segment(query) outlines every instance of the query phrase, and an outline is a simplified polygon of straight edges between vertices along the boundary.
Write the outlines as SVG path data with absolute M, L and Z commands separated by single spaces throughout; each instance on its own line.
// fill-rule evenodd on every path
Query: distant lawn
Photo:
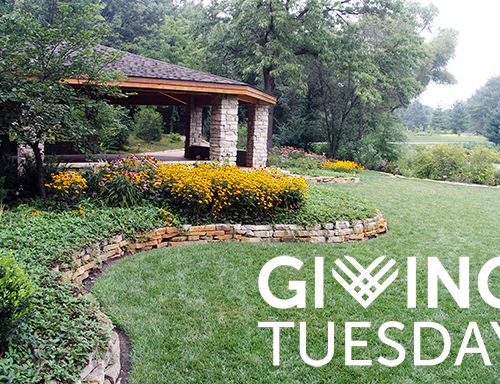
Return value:
M 444 135 L 432 136 L 408 136 L 408 142 L 413 143 L 424 143 L 422 144 L 429 143 L 486 143 L 489 141 L 483 136 L 468 136 L 462 135 L 462 136 L 451 134 L 442 134 Z
M 484 383 L 497 382 L 500 375 L 500 341 L 488 322 L 500 321 L 499 310 L 491 307 L 482 300 L 477 289 L 477 273 L 487 260 L 500 256 L 500 189 L 462 186 L 396 178 L 365 171 L 362 183 L 317 185 L 318 191 L 333 189 L 352 192 L 372 202 L 381 210 L 389 225 L 388 233 L 370 241 L 345 244 L 250 244 L 230 243 L 166 248 L 131 256 L 113 267 L 94 285 L 93 292 L 113 319 L 130 336 L 132 344 L 132 371 L 129 383 Z M 399 272 L 397 279 L 365 310 L 330 274 L 337 258 L 345 261 L 344 256 L 353 256 L 365 267 L 381 255 L 394 259 Z M 459 257 L 470 257 L 470 308 L 461 310 L 440 282 L 438 308 L 427 308 L 427 257 L 437 257 L 457 283 Z M 280 267 L 271 274 L 270 286 L 276 297 L 289 298 L 294 294 L 287 289 L 289 280 L 307 281 L 306 309 L 275 309 L 263 301 L 258 289 L 258 274 L 266 262 L 279 255 L 290 255 L 305 262 L 300 271 L 287 267 Z M 435 366 L 413 366 L 413 330 L 414 322 L 436 322 L 445 327 L 451 336 L 451 352 L 444 362 Z M 302 361 L 299 351 L 299 324 L 302 320 L 307 323 L 307 353 L 313 360 L 326 357 L 327 322 L 335 322 L 335 355 L 329 363 L 321 367 L 312 367 Z M 480 354 L 466 353 L 461 366 L 454 365 L 469 322 L 477 322 L 492 364 L 486 367 Z M 385 334 L 404 347 L 407 353 L 404 362 L 395 367 L 386 367 L 376 360 L 381 356 L 391 360 L 398 357 L 396 350 L 380 341 L 377 333 L 380 325 L 389 321 L 398 321 L 405 325 L 402 331 L 392 328 Z M 345 366 L 345 322 L 371 322 L 371 327 L 354 329 L 353 340 L 366 340 L 368 347 L 353 346 L 353 359 L 371 359 L 371 366 Z M 325 257 L 325 308 L 314 308 L 314 257 Z M 406 265 L 408 257 L 417 257 L 417 309 L 407 309 Z M 273 337 L 271 328 L 259 328 L 257 323 L 266 321 L 286 321 L 296 323 L 294 328 L 282 328 L 280 334 L 280 366 L 272 366 Z M 424 330 L 422 334 L 422 359 L 438 358 L 442 349 L 442 340 L 436 330 Z M 499 268 L 492 271 L 489 284 L 492 295 L 500 298 L 500 273 Z M 473 348 L 478 346 L 473 334 L 468 346 Z
M 167 141 L 167 135 L 162 135 L 162 140 L 159 142 L 146 143 L 144 140 L 136 139 L 133 135 L 129 135 L 129 145 L 126 150 L 120 151 L 110 150 L 106 150 L 107 153 L 125 154 L 134 153 L 134 154 L 138 153 L 155 152 L 166 151 L 176 149 L 184 149 L 184 142 L 182 141 L 178 143 L 171 143 Z

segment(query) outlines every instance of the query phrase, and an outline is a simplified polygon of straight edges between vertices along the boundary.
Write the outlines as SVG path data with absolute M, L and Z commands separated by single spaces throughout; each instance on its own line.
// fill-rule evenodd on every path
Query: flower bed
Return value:
M 247 170 L 217 163 L 187 164 L 170 164 L 164 165 L 153 157 L 140 158 L 128 157 L 98 167 L 82 176 L 70 171 L 53 174 L 51 183 L 46 184 L 52 195 L 69 206 L 79 204 L 85 194 L 90 197 L 90 201 L 105 206 L 120 206 L 125 207 L 144 204 L 148 204 L 173 210 L 177 213 L 195 222 L 201 220 L 209 221 L 214 219 L 249 222 L 263 222 L 270 219 L 280 212 L 289 212 L 300 208 L 307 197 L 308 185 L 301 177 L 284 176 L 280 170 L 262 168 Z
M 331 160 L 327 159 L 324 153 L 321 155 L 314 153 L 309 153 L 301 149 L 290 147 L 274 147 L 268 157 L 267 165 L 286 169 L 295 173 L 306 174 L 312 176 L 337 176 L 341 177 L 347 174 L 352 176 L 359 172 L 363 172 L 365 167 L 352 161 L 338 160 Z

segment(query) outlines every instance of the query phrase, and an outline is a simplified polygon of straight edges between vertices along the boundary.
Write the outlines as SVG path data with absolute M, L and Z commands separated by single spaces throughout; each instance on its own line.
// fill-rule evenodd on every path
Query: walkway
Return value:
M 134 154 L 98 154 L 94 156 L 103 160 L 94 162 L 68 162 L 69 168 L 76 169 L 84 168 L 99 165 L 101 161 L 106 160 L 110 161 L 119 158 L 124 158 L 128 156 L 136 156 L 138 157 L 153 156 L 164 163 L 188 163 L 193 164 L 197 161 L 195 160 L 188 159 L 184 157 L 184 149 L 177 149 L 171 150 L 158 152 L 154 152 Z

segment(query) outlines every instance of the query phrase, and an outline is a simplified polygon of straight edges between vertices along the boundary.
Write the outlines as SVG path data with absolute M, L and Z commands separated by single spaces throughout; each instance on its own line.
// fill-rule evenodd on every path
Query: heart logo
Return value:
M 341 260 L 337 259 L 335 263 L 345 274 L 353 282 L 349 284 L 332 268 L 332 275 L 365 309 L 394 281 L 398 274 L 398 269 L 382 283 L 378 283 L 384 276 L 394 265 L 395 261 L 392 259 L 388 262 L 373 276 L 371 274 L 385 258 L 385 256 L 381 256 L 371 263 L 369 267 L 365 269 L 352 257 L 345 256 L 348 262 L 360 273 L 357 277 Z

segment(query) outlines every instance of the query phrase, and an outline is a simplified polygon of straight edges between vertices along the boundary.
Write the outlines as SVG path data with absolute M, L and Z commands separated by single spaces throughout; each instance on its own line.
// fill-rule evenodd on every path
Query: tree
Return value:
M 171 9 L 175 7 L 172 1 L 147 0 L 139 1 L 115 0 L 104 0 L 102 3 L 103 7 L 102 14 L 112 33 L 107 35 L 105 42 L 108 45 L 118 49 L 123 49 L 134 42 L 135 39 L 142 37 L 148 38 L 152 32 L 153 25 L 159 25 L 161 20 L 164 16 L 167 9 Z
M 106 70 L 106 66 L 117 59 L 119 54 L 95 48 L 100 39 L 108 33 L 107 29 L 97 25 L 87 30 L 89 22 L 103 20 L 97 15 L 98 7 L 86 7 L 76 16 L 70 14 L 68 5 L 60 3 L 56 20 L 52 25 L 41 26 L 32 15 L 22 12 L 17 13 L 16 18 L 20 34 L 11 34 L 0 38 L 0 90 L 1 130 L 14 136 L 19 143 L 29 146 L 33 151 L 37 166 L 37 181 L 40 197 L 46 198 L 42 170 L 41 144 L 45 141 L 55 140 L 62 137 L 78 141 L 94 131 L 91 122 L 95 115 L 96 110 L 94 98 L 110 93 L 117 97 L 119 92 L 106 84 L 121 79 L 118 73 Z M 80 79 L 80 88 L 73 88 L 64 79 Z
M 134 115 L 134 119 L 136 124 L 135 136 L 140 139 L 143 139 L 146 143 L 150 143 L 154 141 L 160 141 L 162 137 L 162 130 L 164 125 L 161 114 L 149 108 L 145 108 L 140 111 Z
M 495 144 L 500 145 L 500 107 L 492 112 L 489 117 L 486 125 L 484 130 L 484 134 L 487 139 Z
M 446 130 L 449 125 L 449 119 L 446 111 L 443 111 L 442 106 L 437 106 L 439 107 L 434 110 L 432 117 L 430 125 L 430 128 L 434 130 L 439 131 Z
M 210 65 L 209 70 L 223 76 L 239 79 L 253 85 L 260 85 L 266 93 L 275 96 L 277 82 L 290 83 L 304 91 L 303 67 L 299 57 L 306 55 L 317 55 L 321 50 L 324 42 L 322 24 L 323 12 L 329 13 L 319 2 L 312 1 L 282 0 L 235 0 L 222 2 L 213 1 L 207 12 L 205 22 L 198 30 L 203 39 L 207 61 Z M 272 108 L 269 119 L 269 131 L 268 146 L 272 144 L 273 124 Z M 331 12 L 336 11 L 332 5 Z
M 337 31 L 328 51 L 315 64 L 311 73 L 312 87 L 317 87 L 324 120 L 323 128 L 326 132 L 330 146 L 329 156 L 336 158 L 340 145 L 349 142 L 361 142 L 364 134 L 377 129 L 377 120 L 385 113 L 391 113 L 398 108 L 407 106 L 411 99 L 423 91 L 424 87 L 418 80 L 419 64 L 427 58 L 423 48 L 423 39 L 413 30 L 413 26 L 404 22 L 403 14 L 397 13 L 379 14 L 374 11 L 360 16 L 358 21 L 347 24 Z M 359 146 L 353 145 L 354 151 Z
M 424 131 L 426 131 L 432 117 L 433 112 L 433 108 L 429 106 L 421 104 L 418 100 L 413 101 L 407 109 L 398 109 L 396 113 L 401 118 L 406 129 L 410 129 L 413 127 L 422 127 Z
M 137 54 L 159 60 L 165 61 L 171 64 L 183 66 L 194 69 L 203 70 L 200 50 L 194 41 L 189 38 L 189 34 L 190 22 L 181 16 L 175 17 L 171 15 L 167 15 L 161 24 L 152 26 L 151 34 L 147 37 L 141 36 L 135 39 L 135 43 L 132 47 Z
M 459 134 L 468 130 L 469 126 L 469 116 L 466 107 L 465 103 L 462 101 L 456 101 L 450 110 L 449 115 L 448 128 L 453 131 L 454 134 Z
M 469 99 L 467 104 L 470 115 L 470 125 L 473 130 L 479 133 L 484 133 L 488 123 L 491 118 L 492 113 L 500 107 L 500 75 L 489 79 L 486 84 L 476 91 L 473 96 Z

